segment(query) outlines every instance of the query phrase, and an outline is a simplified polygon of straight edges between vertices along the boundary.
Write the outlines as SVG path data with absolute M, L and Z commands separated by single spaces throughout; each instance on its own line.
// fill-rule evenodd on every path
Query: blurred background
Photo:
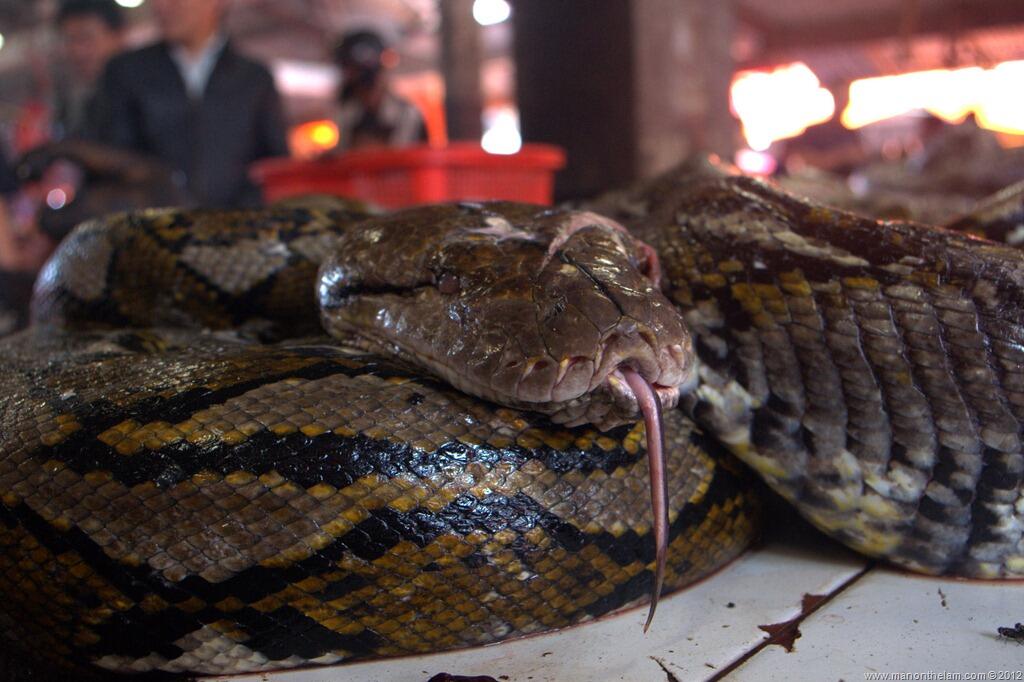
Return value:
M 772 177 L 794 192 L 875 216 L 946 224 L 988 195 L 1024 178 L 1024 1 L 1011 0 L 596 0 L 585 2 L 518 0 L 0 0 L 0 192 L 3 196 L 0 272 L 34 273 L 54 245 L 77 221 L 112 210 L 158 204 L 249 205 L 314 192 L 340 193 L 391 207 L 454 198 L 517 198 L 542 202 L 585 198 L 662 172 L 692 155 L 714 153 L 749 173 Z M 0 292 L 23 291 L 29 274 L 17 281 L 0 279 Z
M 542 0 L 230 0 L 223 28 L 237 49 L 268 66 L 283 100 L 291 153 L 307 158 L 336 145 L 338 130 L 332 118 L 340 76 L 331 54 L 343 34 L 360 28 L 378 32 L 393 50 L 392 88 L 422 111 L 431 144 L 441 145 L 449 138 L 481 140 L 485 149 L 498 153 L 517 151 L 523 139 L 553 142 L 569 149 L 611 147 L 618 170 L 604 170 L 612 181 L 662 170 L 695 149 L 709 148 L 730 158 L 739 150 L 743 168 L 761 173 L 792 153 L 786 147 L 828 148 L 827 140 L 799 140 L 829 122 L 855 132 L 866 153 L 890 158 L 915 152 L 933 126 L 930 116 L 956 126 L 969 117 L 1007 147 L 1024 143 L 1024 5 L 1010 0 L 603 0 L 584 3 L 553 3 Z M 76 78 L 57 24 L 60 0 L 0 0 L 0 134 L 15 157 L 51 137 L 56 92 Z M 120 0 L 125 50 L 160 38 L 150 1 Z M 596 191 L 604 177 L 590 183 L 565 179 L 567 190 Z M 839 163 L 822 155 L 801 154 L 805 162 Z M 570 157 L 569 176 L 587 159 Z M 446 115 L 445 84 L 452 88 Z M 598 133 L 621 140 L 593 139 Z M 454 53 L 446 66 L 445 47 Z

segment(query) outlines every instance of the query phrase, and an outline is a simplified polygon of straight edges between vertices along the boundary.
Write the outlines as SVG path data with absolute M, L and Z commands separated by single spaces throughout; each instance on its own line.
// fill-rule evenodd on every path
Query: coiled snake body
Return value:
M 703 168 L 684 168 L 644 188 L 594 205 L 628 225 L 662 256 L 601 215 L 500 204 L 415 209 L 365 221 L 346 213 L 291 209 L 257 213 L 145 212 L 81 227 L 39 280 L 35 328 L 4 342 L 0 386 L 0 624 L 16 646 L 68 666 L 91 664 L 120 671 L 237 672 L 456 648 L 573 624 L 642 599 L 657 580 L 658 539 L 668 544 L 665 587 L 679 587 L 719 567 L 743 549 L 755 531 L 758 501 L 725 449 L 749 464 L 815 523 L 856 548 L 918 570 L 991 577 L 1023 574 L 1020 430 L 1020 266 L 1008 250 L 925 228 L 879 225 L 797 202 L 755 182 Z M 642 452 L 657 449 L 652 411 L 674 405 L 681 384 L 685 409 L 664 414 L 664 467 Z M 316 293 L 324 327 L 353 350 L 314 335 L 317 311 L 307 293 L 322 262 Z M 694 342 L 670 306 L 657 284 L 685 314 Z M 424 370 L 487 402 L 423 377 Z M 668 536 L 659 538 L 659 514 L 667 518 Z M 633 425 L 642 407 L 648 426 Z
M 1021 443 L 1024 412 L 1024 261 L 1019 250 L 946 230 L 904 223 L 880 223 L 798 200 L 757 181 L 699 163 L 687 165 L 645 187 L 612 197 L 596 207 L 626 222 L 638 236 L 657 246 L 664 266 L 667 294 L 683 309 L 701 359 L 700 387 L 687 401 L 697 422 L 716 436 L 817 526 L 858 551 L 925 573 L 989 578 L 1024 577 L 1024 458 Z

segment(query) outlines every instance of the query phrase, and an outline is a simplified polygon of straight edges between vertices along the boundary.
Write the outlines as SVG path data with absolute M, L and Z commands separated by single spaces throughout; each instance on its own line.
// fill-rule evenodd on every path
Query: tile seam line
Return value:
M 875 562 L 870 562 L 856 573 L 848 578 L 807 611 L 799 613 L 792 623 L 798 628 L 808 617 L 833 600 L 850 587 L 858 582 L 877 566 Z M 726 679 L 726 677 L 773 643 L 772 635 L 766 637 L 723 668 L 717 671 L 711 676 L 706 678 L 706 682 L 718 682 Z

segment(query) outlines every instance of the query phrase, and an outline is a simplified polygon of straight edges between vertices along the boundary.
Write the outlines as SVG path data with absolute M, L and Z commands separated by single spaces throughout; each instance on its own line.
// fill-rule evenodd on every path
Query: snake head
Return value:
M 665 408 L 674 406 L 694 367 L 691 341 L 682 319 L 658 288 L 659 269 L 655 252 L 613 221 L 595 214 L 508 203 L 450 205 L 409 209 L 363 223 L 363 230 L 321 266 L 318 293 L 324 326 L 332 335 L 370 350 L 395 354 L 434 374 L 467 393 L 505 405 L 548 414 L 554 422 L 571 426 L 589 423 L 602 429 L 637 420 L 639 403 L 622 370 L 635 370 L 654 390 Z

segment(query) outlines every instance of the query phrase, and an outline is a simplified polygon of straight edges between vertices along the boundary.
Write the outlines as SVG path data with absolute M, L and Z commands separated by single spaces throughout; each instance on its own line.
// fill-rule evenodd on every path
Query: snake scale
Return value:
M 921 572 L 991 578 L 1024 576 L 1021 428 L 1024 406 L 1020 257 L 1015 250 L 945 231 L 906 224 L 882 224 L 801 202 L 757 181 L 697 163 L 575 211 L 506 204 L 463 204 L 368 216 L 356 211 L 284 207 L 260 212 L 145 211 L 83 225 L 66 241 L 36 284 L 35 327 L 0 343 L 0 625 L 12 647 L 66 670 L 215 673 L 255 671 L 465 647 L 575 624 L 645 599 L 659 581 L 673 590 L 712 572 L 740 553 L 756 532 L 760 502 L 736 456 L 825 531 L 860 551 Z

